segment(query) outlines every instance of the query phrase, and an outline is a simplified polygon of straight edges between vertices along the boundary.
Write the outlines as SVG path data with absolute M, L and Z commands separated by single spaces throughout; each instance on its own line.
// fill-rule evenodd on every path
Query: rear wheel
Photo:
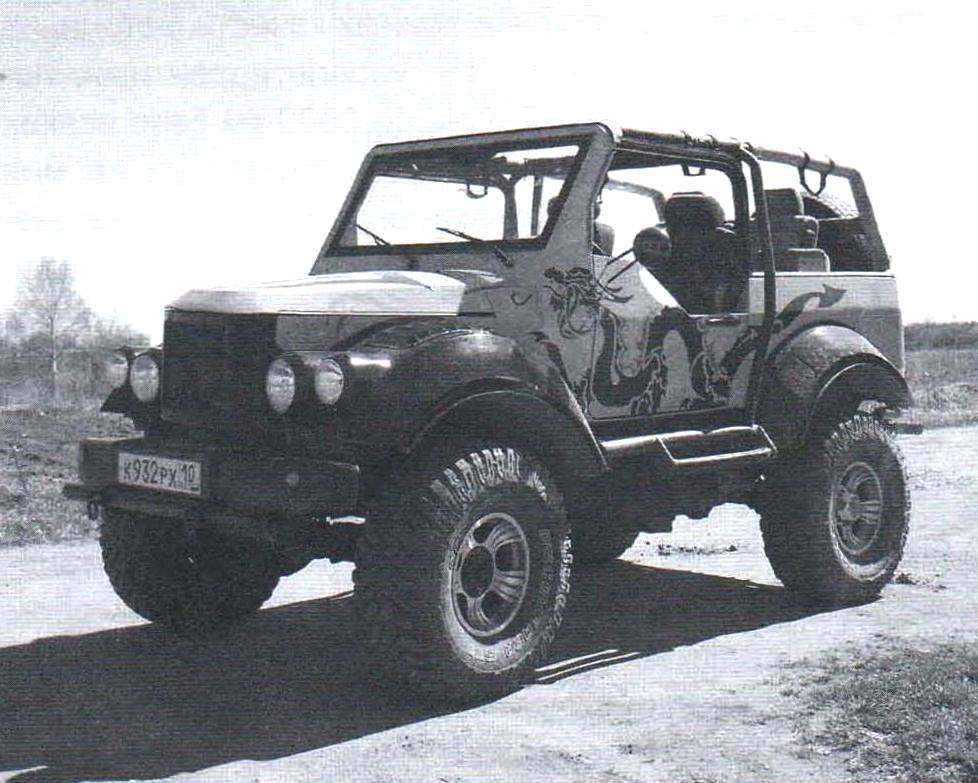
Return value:
M 892 576 L 902 556 L 909 525 L 909 492 L 901 453 L 888 429 L 878 420 L 870 415 L 858 414 L 836 425 L 822 440 L 809 444 L 799 455 L 780 466 L 770 477 L 762 510 L 761 527 L 767 556 L 781 583 L 810 601 L 822 603 L 849 603 L 867 600 L 877 595 Z
M 581 520 L 574 525 L 572 533 L 574 558 L 578 564 L 598 564 L 608 562 L 618 558 L 634 544 L 638 531 L 629 526 L 611 524 L 601 525 L 597 522 L 587 525 L 588 520 Z
M 205 529 L 185 531 L 180 521 L 106 509 L 100 537 L 104 568 L 117 595 L 134 611 L 150 621 L 182 630 L 187 630 L 229 623 L 258 610 L 274 591 L 279 578 L 273 561 L 258 544 L 217 536 Z
M 359 539 L 354 600 L 360 632 L 368 651 L 371 677 L 380 682 L 394 681 L 440 697 L 469 699 L 505 690 L 519 683 L 544 655 L 559 626 L 569 590 L 571 556 L 567 522 L 560 493 L 545 467 L 530 454 L 507 444 L 466 444 L 440 449 L 417 461 L 381 493 Z

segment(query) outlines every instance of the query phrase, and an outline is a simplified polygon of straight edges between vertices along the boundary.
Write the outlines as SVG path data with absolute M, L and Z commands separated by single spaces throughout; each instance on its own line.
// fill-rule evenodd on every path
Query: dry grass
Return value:
M 978 423 L 978 349 L 951 350 L 947 349 L 932 349 L 909 352 L 906 357 L 906 376 L 914 396 L 916 407 L 914 414 L 917 421 L 929 427 Z
M 807 753 L 844 753 L 853 781 L 898 781 L 902 783 L 972 783 L 978 779 L 978 650 L 972 645 L 950 643 L 909 647 L 892 643 L 875 649 L 834 654 L 815 663 L 805 662 L 789 667 L 784 678 L 792 684 L 781 692 L 799 699 L 798 727 Z
M 82 503 L 65 500 L 61 495 L 62 483 L 75 479 L 77 444 L 84 437 L 124 434 L 132 431 L 125 419 L 116 415 L 99 414 L 94 410 L 69 411 L 59 410 L 0 410 L 0 546 L 56 541 L 93 536 L 98 524 L 87 519 Z

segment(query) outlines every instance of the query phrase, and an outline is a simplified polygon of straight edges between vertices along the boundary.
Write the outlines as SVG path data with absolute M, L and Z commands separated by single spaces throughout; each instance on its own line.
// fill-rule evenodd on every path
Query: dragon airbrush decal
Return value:
M 545 288 L 551 292 L 550 305 L 557 314 L 559 332 L 565 339 L 590 333 L 593 328 L 594 318 L 603 302 L 624 303 L 630 300 L 631 296 L 621 294 L 621 287 L 614 287 L 601 283 L 588 268 L 578 267 L 565 271 L 555 267 L 550 267 L 544 272 L 544 276 L 549 282 L 544 284 Z
M 625 313 L 633 303 L 632 289 L 638 294 L 640 286 L 611 286 L 598 280 L 590 270 L 578 267 L 565 271 L 553 267 L 544 272 L 559 333 L 564 339 L 575 339 L 598 332 L 593 365 L 574 387 L 575 395 L 598 415 L 647 415 L 665 411 L 718 408 L 733 404 L 734 381 L 740 371 L 748 368 L 760 341 L 760 325 L 744 322 L 731 327 L 704 327 L 704 319 L 691 316 L 679 306 L 663 305 L 646 294 L 638 297 L 639 307 L 647 309 Z M 824 284 L 819 291 L 806 292 L 790 300 L 776 316 L 772 330 L 775 335 L 784 331 L 809 307 L 823 308 L 835 305 L 846 292 Z M 555 345 L 547 346 L 552 356 L 560 357 Z M 537 338 L 549 342 L 542 333 Z M 667 392 L 674 391 L 667 403 Z

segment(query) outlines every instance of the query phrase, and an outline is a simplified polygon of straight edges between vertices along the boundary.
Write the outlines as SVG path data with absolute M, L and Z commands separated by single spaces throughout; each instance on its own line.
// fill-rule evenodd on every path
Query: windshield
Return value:
M 505 148 L 497 145 L 465 146 L 378 157 L 371 167 L 369 175 L 334 247 L 344 250 L 453 244 L 530 242 L 547 235 L 559 211 L 566 187 L 582 156 L 583 144 L 537 145 L 515 148 L 511 144 Z

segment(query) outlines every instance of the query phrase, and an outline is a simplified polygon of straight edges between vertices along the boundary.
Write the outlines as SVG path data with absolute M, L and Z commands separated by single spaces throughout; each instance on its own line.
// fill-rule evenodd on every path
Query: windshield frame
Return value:
M 541 249 L 547 245 L 563 211 L 589 151 L 594 136 L 583 132 L 572 135 L 554 134 L 513 137 L 509 133 L 445 139 L 438 143 L 427 143 L 423 146 L 399 145 L 389 151 L 377 147 L 369 154 L 364 167 L 334 227 L 331 238 L 322 254 L 323 258 L 382 255 L 443 254 L 475 251 L 486 252 L 491 245 L 506 251 Z M 342 244 L 345 230 L 356 217 L 375 178 L 387 162 L 408 156 L 433 156 L 462 149 L 488 148 L 503 151 L 531 150 L 577 145 L 578 149 L 556 198 L 558 206 L 547 218 L 539 234 L 532 237 L 512 238 L 480 237 L 478 241 L 467 240 L 417 243 L 392 243 L 388 245 L 363 245 L 351 246 Z M 384 236 L 383 227 L 369 226 L 373 230 Z

